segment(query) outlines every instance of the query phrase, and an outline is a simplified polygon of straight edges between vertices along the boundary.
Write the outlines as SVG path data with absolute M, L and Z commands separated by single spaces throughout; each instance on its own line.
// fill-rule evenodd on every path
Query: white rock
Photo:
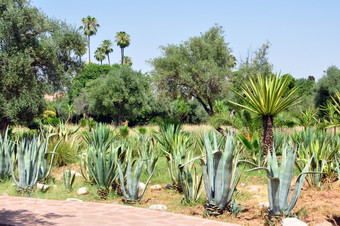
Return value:
M 78 196 L 79 195 L 83 195 L 88 194 L 88 189 L 85 187 L 81 187 L 83 188 L 79 188 L 77 191 Z
M 261 196 L 259 195 L 253 195 L 252 198 L 261 198 Z
M 154 185 L 150 187 L 151 191 L 157 190 L 161 190 L 162 187 L 159 185 Z
M 37 183 L 37 189 L 41 190 L 42 191 L 46 191 L 51 187 L 49 185 L 45 185 L 43 184 Z
M 167 210 L 167 206 L 160 204 L 156 205 L 152 205 L 148 208 L 154 210 L 159 210 L 166 211 Z
M 71 170 L 71 174 L 75 174 L 75 177 L 80 177 L 83 176 L 79 173 L 73 170 Z
M 284 220 L 283 218 L 282 225 L 283 226 L 307 226 L 307 224 L 301 221 L 296 218 L 285 218 Z
M 269 202 L 261 202 L 257 205 L 261 208 L 269 208 Z
M 84 202 L 82 200 L 74 198 L 67 198 L 66 201 L 80 202 Z
M 314 225 L 317 226 L 332 226 L 333 224 L 327 221 L 324 221 L 322 222 Z
M 245 183 L 241 183 L 240 185 L 241 187 L 245 187 L 247 185 Z
M 139 183 L 139 190 L 142 191 L 144 190 L 146 185 L 144 183 L 140 182 Z
M 255 185 L 251 185 L 253 186 L 249 186 L 249 188 L 248 192 L 258 192 L 259 190 L 260 189 L 264 186 Z

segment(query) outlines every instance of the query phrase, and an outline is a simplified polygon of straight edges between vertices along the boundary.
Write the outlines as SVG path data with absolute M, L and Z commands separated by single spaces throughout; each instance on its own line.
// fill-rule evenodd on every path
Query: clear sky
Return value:
M 246 57 L 248 52 L 255 50 L 268 40 L 272 44 L 269 55 L 269 60 L 274 66 L 274 72 L 289 73 L 296 78 L 305 78 L 312 74 L 318 79 L 324 74 L 324 70 L 333 65 L 340 67 L 340 0 L 233 0 L 211 0 L 207 1 L 197 0 L 145 0 L 141 1 L 135 0 L 118 1 L 114 0 L 32 0 L 33 5 L 41 9 L 49 16 L 64 20 L 68 23 L 78 27 L 81 26 L 81 19 L 89 15 L 95 17 L 100 25 L 96 36 L 91 36 L 91 52 L 96 49 L 104 39 L 109 39 L 114 42 L 116 31 L 126 31 L 131 36 L 131 45 L 125 49 L 125 55 L 132 58 L 134 69 L 149 72 L 152 68 L 146 61 L 161 55 L 159 45 L 178 44 L 193 36 L 197 36 L 206 31 L 216 23 L 223 26 L 225 33 L 225 38 L 233 52 L 234 56 L 239 60 Z M 111 55 L 111 62 L 120 62 L 120 49 L 115 44 L 114 51 Z M 83 60 L 87 59 L 86 53 Z

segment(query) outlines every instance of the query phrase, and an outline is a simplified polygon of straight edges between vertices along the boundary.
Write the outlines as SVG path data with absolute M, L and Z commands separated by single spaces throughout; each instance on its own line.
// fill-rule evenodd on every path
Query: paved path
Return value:
M 50 200 L 17 197 L 5 196 L 0 196 L 0 225 L 87 225 L 171 225 L 220 225 L 231 226 L 235 224 L 226 223 L 188 216 L 166 212 L 121 205 L 86 202 L 74 202 Z

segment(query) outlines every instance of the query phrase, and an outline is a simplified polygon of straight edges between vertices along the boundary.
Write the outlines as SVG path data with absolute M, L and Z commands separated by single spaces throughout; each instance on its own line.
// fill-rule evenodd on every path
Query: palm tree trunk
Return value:
M 110 66 L 110 61 L 109 54 L 107 54 L 108 59 L 108 63 Z
M 121 65 L 123 65 L 124 57 L 124 48 L 121 48 Z
M 90 44 L 90 36 L 88 36 L 88 49 L 89 59 L 89 63 L 91 63 L 91 57 Z
M 262 144 L 264 147 L 263 153 L 264 157 L 267 156 L 268 151 L 273 152 L 273 142 L 274 138 L 273 133 L 273 116 L 271 115 L 265 115 L 262 117 L 263 123 L 263 137 Z

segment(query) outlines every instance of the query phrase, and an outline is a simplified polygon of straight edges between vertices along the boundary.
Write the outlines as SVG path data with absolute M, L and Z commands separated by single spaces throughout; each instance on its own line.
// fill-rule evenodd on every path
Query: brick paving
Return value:
M 0 196 L 0 225 L 87 225 L 171 225 L 220 225 L 231 226 L 236 224 L 226 223 L 188 216 L 166 212 L 115 204 L 107 204 L 87 202 L 74 202 L 28 198 L 5 196 Z

